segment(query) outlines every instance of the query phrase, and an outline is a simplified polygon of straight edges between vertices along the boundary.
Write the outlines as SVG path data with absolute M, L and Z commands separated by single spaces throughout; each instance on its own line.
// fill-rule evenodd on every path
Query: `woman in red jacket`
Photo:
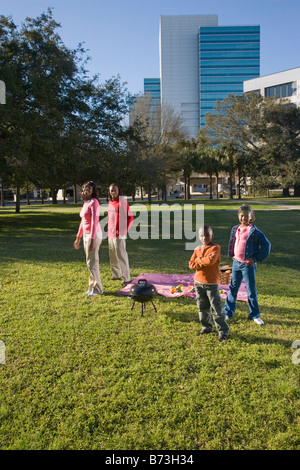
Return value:
M 74 243 L 74 248 L 79 249 L 81 237 L 83 237 L 84 251 L 85 251 L 87 267 L 90 273 L 88 291 L 84 294 L 91 296 L 102 294 L 103 292 L 99 268 L 99 250 L 102 240 L 102 234 L 99 222 L 100 208 L 100 203 L 98 198 L 98 194 L 95 183 L 91 182 L 87 182 L 82 187 L 81 195 L 83 202 L 83 206 L 80 213 L 81 220 L 76 239 Z
M 127 202 L 125 198 L 120 197 L 119 193 L 120 193 L 119 187 L 115 182 L 109 186 L 109 195 L 110 199 L 108 207 L 108 238 L 109 250 L 110 264 L 112 275 L 112 280 L 116 280 L 119 279 L 123 281 L 122 286 L 124 287 L 130 283 L 130 274 L 128 256 L 126 249 L 126 238 L 130 227 L 134 219 Z

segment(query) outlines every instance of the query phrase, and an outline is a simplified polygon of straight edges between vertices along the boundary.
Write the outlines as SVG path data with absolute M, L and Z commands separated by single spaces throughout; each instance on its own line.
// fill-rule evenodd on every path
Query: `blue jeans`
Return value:
M 238 291 L 241 284 L 243 278 L 246 284 L 247 290 L 249 313 L 249 319 L 260 318 L 260 311 L 258 303 L 255 276 L 257 266 L 256 263 L 252 266 L 248 266 L 244 263 L 234 260 L 233 261 L 232 277 L 229 288 L 229 292 L 226 299 L 224 307 L 225 312 L 228 317 L 232 317 L 234 315 L 236 308 L 236 302 Z

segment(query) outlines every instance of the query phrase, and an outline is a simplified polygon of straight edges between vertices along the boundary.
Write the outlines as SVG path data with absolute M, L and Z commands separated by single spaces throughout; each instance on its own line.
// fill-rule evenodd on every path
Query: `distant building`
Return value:
M 218 15 L 193 15 L 191 16 L 161 16 L 160 23 L 160 68 L 161 90 L 161 101 L 172 106 L 175 111 L 182 116 L 185 125 L 191 137 L 195 137 L 200 127 L 199 86 L 199 31 L 201 26 L 217 26 L 218 22 Z
M 250 92 L 250 91 L 259 93 L 265 97 L 271 97 L 276 96 L 279 98 L 286 98 L 298 107 L 300 106 L 300 67 L 291 69 L 245 81 L 243 89 L 245 93 Z
M 200 27 L 199 40 L 199 80 L 200 128 L 205 126 L 205 113 L 214 113 L 213 109 L 216 105 L 217 101 L 221 101 L 230 95 L 241 95 L 243 92 L 243 81 L 259 76 L 260 70 L 260 26 L 219 26 L 217 27 Z
M 145 78 L 144 81 L 144 95 L 149 95 L 151 98 L 151 102 L 153 105 L 160 104 L 161 93 L 160 82 L 160 78 Z
M 161 16 L 160 27 L 160 72 L 161 102 L 170 104 L 176 112 L 181 115 L 191 138 L 196 137 L 198 130 L 205 125 L 205 114 L 212 111 L 217 102 L 222 100 L 231 94 L 238 95 L 243 94 L 243 81 L 257 77 L 260 73 L 260 26 L 218 26 L 218 15 L 192 15 L 190 16 Z

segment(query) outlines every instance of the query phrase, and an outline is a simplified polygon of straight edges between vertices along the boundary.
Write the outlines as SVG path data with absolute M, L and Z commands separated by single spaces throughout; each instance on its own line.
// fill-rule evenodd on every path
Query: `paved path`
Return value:
M 250 204 L 258 204 L 275 206 L 281 209 L 290 210 L 298 210 L 300 209 L 300 205 L 284 205 L 276 203 L 266 202 L 260 201 L 262 202 L 256 201 L 246 201 Z

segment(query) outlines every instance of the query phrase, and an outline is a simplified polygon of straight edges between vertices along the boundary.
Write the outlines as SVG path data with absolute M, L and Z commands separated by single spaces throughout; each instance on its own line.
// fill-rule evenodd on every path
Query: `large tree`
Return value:
M 0 17 L 0 78 L 5 82 L 6 88 L 6 104 L 0 107 L 0 140 L 1 144 L 0 153 L 0 169 L 2 182 L 2 186 L 7 187 L 11 186 L 19 188 L 24 183 L 28 158 L 29 139 L 27 131 L 26 108 L 25 104 L 26 96 L 25 68 L 24 63 L 20 60 L 21 54 L 20 37 L 16 27 L 10 18 Z M 17 196 L 19 196 L 19 190 L 17 190 Z
M 230 172 L 238 171 L 240 175 L 245 174 L 252 177 L 258 185 L 270 187 L 281 184 L 283 189 L 294 186 L 296 196 L 300 182 L 298 170 L 299 157 L 300 109 L 285 100 L 279 100 L 275 98 L 265 98 L 255 93 L 238 96 L 231 96 L 218 103 L 214 114 L 206 115 L 206 126 L 202 131 L 212 147 L 225 149 L 223 154 L 227 154 Z
M 106 174 L 104 170 L 109 164 L 118 147 L 123 130 L 122 121 L 127 109 L 127 93 L 119 78 L 113 78 L 102 84 L 98 84 L 98 77 L 88 78 L 86 70 L 86 53 L 81 45 L 72 51 L 64 45 L 57 31 L 60 26 L 53 18 L 52 9 L 35 19 L 26 18 L 19 31 L 10 18 L 0 17 L 0 44 L 2 48 L 0 58 L 0 76 L 7 84 L 7 101 L 0 119 L 0 137 L 2 141 L 0 171 L 18 187 L 26 180 L 30 180 L 39 187 L 52 189 L 54 202 L 58 188 L 70 183 L 76 183 L 88 178 L 100 178 L 104 184 Z
M 274 184 L 274 182 L 280 183 L 284 191 L 284 195 L 288 195 L 289 187 L 294 187 L 294 196 L 300 195 L 300 177 L 299 173 L 300 151 L 300 109 L 286 100 L 269 100 L 265 108 L 264 117 L 267 123 L 264 136 L 264 159 L 266 163 L 265 168 L 267 169 L 261 177 L 269 177 L 270 184 Z

